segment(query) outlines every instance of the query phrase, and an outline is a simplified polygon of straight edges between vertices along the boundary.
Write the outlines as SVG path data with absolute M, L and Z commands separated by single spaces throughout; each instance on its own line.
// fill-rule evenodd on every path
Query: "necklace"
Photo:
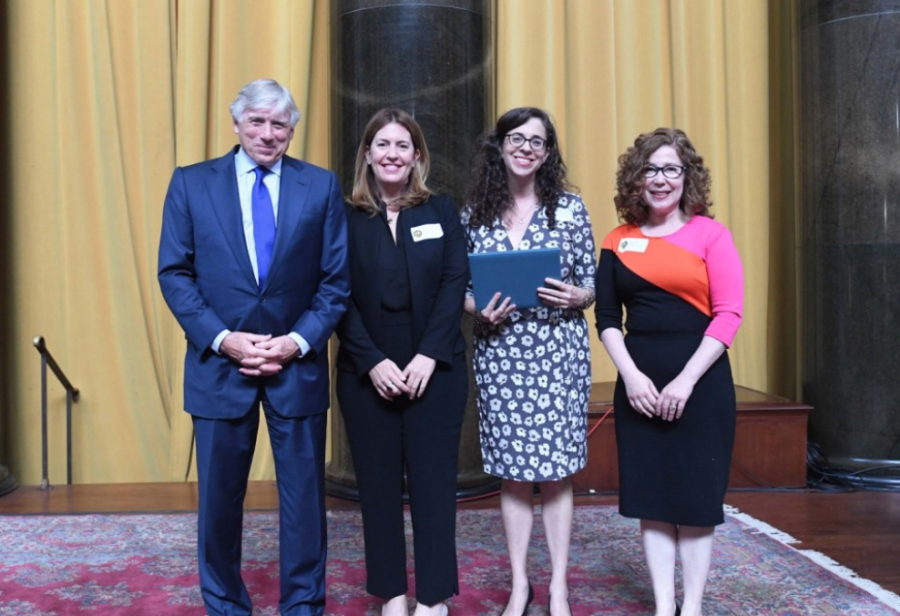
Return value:
M 527 209 L 525 213 L 520 215 L 518 211 L 510 212 L 509 220 L 510 222 L 511 227 L 514 219 L 520 224 L 524 224 L 526 220 L 530 220 L 532 212 L 533 212 L 536 206 L 536 203 L 532 203 Z
M 399 208 L 395 211 L 391 212 L 390 206 L 398 199 L 393 199 L 390 201 L 384 201 L 384 211 L 386 219 L 389 225 L 395 222 L 399 213 Z

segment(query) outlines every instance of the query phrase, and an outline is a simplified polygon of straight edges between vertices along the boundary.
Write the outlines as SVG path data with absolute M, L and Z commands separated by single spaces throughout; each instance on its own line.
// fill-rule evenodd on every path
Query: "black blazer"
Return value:
M 448 195 L 432 195 L 428 200 L 417 206 L 403 210 L 398 219 L 397 234 L 403 234 L 411 293 L 412 335 L 416 352 L 445 364 L 451 364 L 454 355 L 465 351 L 466 345 L 460 329 L 465 291 L 469 278 L 468 262 L 465 238 L 456 205 Z M 382 351 L 383 337 L 380 285 L 383 284 L 378 266 L 378 251 L 383 241 L 392 241 L 386 232 L 384 219 L 347 204 L 351 296 L 348 309 L 336 330 L 341 341 L 336 367 L 363 376 L 386 357 Z M 440 237 L 421 239 L 424 225 L 439 225 Z M 434 236 L 435 227 L 428 227 Z

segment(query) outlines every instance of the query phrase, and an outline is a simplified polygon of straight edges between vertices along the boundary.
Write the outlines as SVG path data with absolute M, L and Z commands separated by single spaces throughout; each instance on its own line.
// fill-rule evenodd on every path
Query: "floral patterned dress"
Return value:
M 550 481 L 563 479 L 582 469 L 587 463 L 587 409 L 591 386 L 589 332 L 583 310 L 542 307 L 514 311 L 506 321 L 496 327 L 476 322 L 474 336 L 474 365 L 480 421 L 480 438 L 485 472 L 501 478 L 520 481 Z M 469 227 L 470 209 L 463 210 L 462 221 L 466 230 L 469 253 L 559 248 L 561 253 L 561 273 L 563 282 L 594 290 L 596 255 L 590 219 L 581 197 L 567 192 L 556 207 L 556 228 L 550 229 L 545 208 L 541 207 L 534 214 L 518 247 L 514 248 L 500 220 L 491 227 Z

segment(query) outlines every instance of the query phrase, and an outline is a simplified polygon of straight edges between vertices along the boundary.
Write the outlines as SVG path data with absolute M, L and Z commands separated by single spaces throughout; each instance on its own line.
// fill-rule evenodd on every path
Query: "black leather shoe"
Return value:
M 680 606 L 676 605 L 676 607 L 675 616 L 681 616 L 681 613 Z

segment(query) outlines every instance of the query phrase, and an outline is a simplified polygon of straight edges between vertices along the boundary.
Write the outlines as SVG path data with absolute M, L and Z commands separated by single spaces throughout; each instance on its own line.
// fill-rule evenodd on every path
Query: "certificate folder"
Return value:
M 560 251 L 557 247 L 549 249 L 520 250 L 497 252 L 475 253 L 468 255 L 475 297 L 476 310 L 484 308 L 498 290 L 502 295 L 500 303 L 507 297 L 511 297 L 511 303 L 520 308 L 535 308 L 543 305 L 537 294 L 537 287 L 546 287 L 545 278 L 561 279 Z

